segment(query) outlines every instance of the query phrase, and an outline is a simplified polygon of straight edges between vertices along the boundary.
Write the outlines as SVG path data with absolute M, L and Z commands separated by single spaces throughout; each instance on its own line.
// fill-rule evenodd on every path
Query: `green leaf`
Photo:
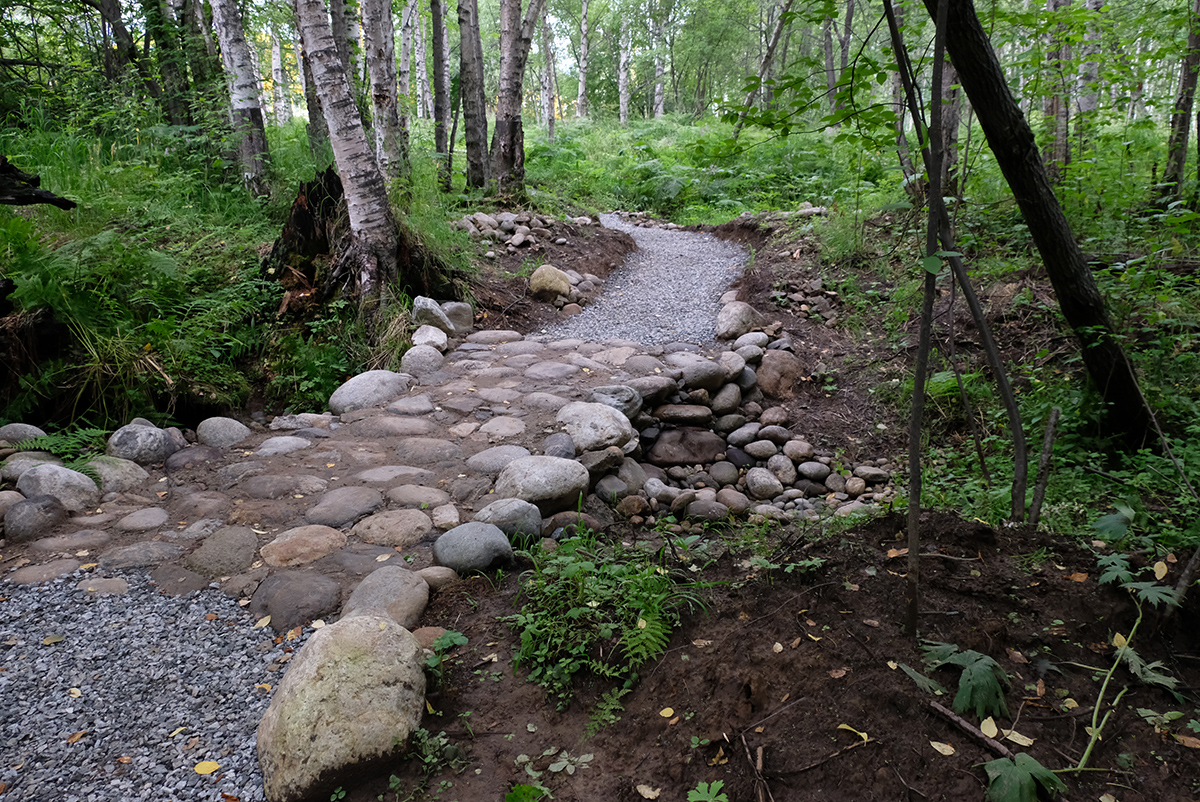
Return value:
M 920 260 L 921 267 L 927 272 L 936 276 L 940 271 L 942 264 L 941 258 L 935 255 L 931 255 L 925 257 Z
M 1038 785 L 1051 794 L 1065 793 L 1068 789 L 1064 782 L 1056 775 L 1026 753 L 1018 753 L 1013 760 L 1003 758 L 984 763 L 984 768 L 989 780 L 988 797 L 993 802 L 1038 802 Z
M 1176 595 L 1174 589 L 1148 580 L 1148 582 L 1127 582 L 1123 584 L 1124 588 L 1134 593 L 1143 601 L 1147 601 L 1157 608 L 1160 603 L 1172 608 L 1180 603 Z
M 956 251 L 942 250 L 934 251 L 934 255 L 941 258 L 962 257 L 962 253 Z
M 915 682 L 919 689 L 928 693 L 936 695 L 945 695 L 946 689 L 934 680 L 917 671 L 904 663 L 898 663 L 899 667 Z

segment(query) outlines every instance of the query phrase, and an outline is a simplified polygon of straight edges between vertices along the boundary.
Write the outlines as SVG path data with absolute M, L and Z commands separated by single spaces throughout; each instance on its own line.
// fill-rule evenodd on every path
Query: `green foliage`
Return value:
M 521 637 L 514 663 L 529 669 L 529 680 L 543 686 L 562 708 L 570 702 L 573 677 L 583 671 L 633 684 L 638 667 L 664 652 L 681 606 L 699 604 L 694 585 L 678 583 L 667 570 L 654 563 L 645 552 L 619 549 L 600 554 L 601 545 L 593 533 L 584 531 L 580 536 L 561 541 L 553 552 L 532 552 L 534 568 L 522 576 L 520 595 L 525 599 L 520 613 L 504 619 Z
M 959 688 L 952 705 L 955 712 L 962 714 L 972 711 L 981 719 L 991 716 L 1008 715 L 1005 699 L 1005 690 L 1009 683 L 1008 676 L 995 660 L 988 656 L 972 650 L 960 651 L 956 645 L 931 641 L 921 647 L 928 670 L 933 670 L 947 666 L 955 666 L 962 669 L 959 681 Z
M 81 427 L 49 433 L 43 436 L 26 439 L 15 444 L 15 448 L 21 451 L 43 451 L 48 452 L 69 462 L 78 462 L 99 454 L 103 454 L 106 448 L 109 430 L 90 427 Z
M 551 798 L 549 790 L 539 785 L 519 784 L 513 786 L 512 790 L 507 793 L 504 798 L 504 802 L 533 802 L 546 798 Z
M 448 652 L 460 646 L 465 646 L 469 641 L 462 633 L 452 630 L 448 630 L 440 635 L 433 643 L 430 649 L 431 653 L 426 656 L 424 664 L 426 669 L 434 680 L 435 685 L 440 684 L 443 677 L 443 667 L 448 657 Z
M 689 790 L 687 797 L 688 802 L 728 802 L 728 796 L 721 790 L 724 786 L 724 781 L 718 780 L 711 783 L 699 782 L 696 788 Z
M 1038 802 L 1040 789 L 1049 794 L 1057 794 L 1066 793 L 1068 789 L 1065 783 L 1055 774 L 1026 753 L 1018 753 L 1014 759 L 1002 758 L 985 763 L 984 768 L 988 778 L 988 799 L 992 802 Z
M 602 694 L 599 701 L 591 713 L 585 732 L 584 738 L 589 739 L 593 737 L 603 728 L 619 721 L 624 708 L 620 700 L 633 690 L 629 687 L 620 687 L 611 689 Z

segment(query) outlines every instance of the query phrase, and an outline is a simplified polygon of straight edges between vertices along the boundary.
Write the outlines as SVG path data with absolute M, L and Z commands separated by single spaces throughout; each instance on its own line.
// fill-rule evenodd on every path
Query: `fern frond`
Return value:
M 626 628 L 622 634 L 621 641 L 631 666 L 636 667 L 664 653 L 671 635 L 671 626 L 670 622 L 655 614 L 647 612 L 642 614 L 634 626 Z

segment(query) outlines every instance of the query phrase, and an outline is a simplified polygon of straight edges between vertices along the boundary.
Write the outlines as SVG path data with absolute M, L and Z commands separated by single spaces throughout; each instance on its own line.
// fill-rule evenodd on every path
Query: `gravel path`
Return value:
M 629 233 L 640 248 L 626 259 L 626 263 L 607 278 L 601 297 L 582 312 L 547 330 L 542 339 L 562 339 L 577 338 L 594 342 L 623 339 L 652 346 L 670 342 L 711 343 L 715 338 L 715 321 L 719 308 L 719 298 L 741 274 L 747 255 L 742 248 L 707 234 L 632 226 L 613 214 L 600 215 L 602 223 L 609 228 Z
M 213 588 L 177 598 L 162 592 L 143 575 L 128 575 L 129 592 L 122 595 L 91 595 L 74 587 L 91 575 L 83 572 L 41 585 L 0 584 L 0 685 L 0 783 L 9 787 L 3 799 L 43 802 L 100 802 L 126 800 L 221 800 L 224 793 L 245 802 L 264 799 L 256 751 L 256 727 L 270 699 L 261 684 L 275 685 L 281 676 L 279 661 L 288 647 L 298 649 L 304 638 L 276 646 L 272 630 L 253 629 L 254 620 L 233 600 Z M 194 768 L 203 761 L 215 761 L 220 767 L 210 775 L 199 775 Z

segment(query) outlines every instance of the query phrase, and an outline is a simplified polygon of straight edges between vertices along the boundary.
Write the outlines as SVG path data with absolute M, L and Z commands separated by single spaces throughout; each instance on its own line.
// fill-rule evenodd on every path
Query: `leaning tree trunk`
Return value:
M 994 155 L 1014 195 L 1055 290 L 1063 315 L 1080 342 L 1083 361 L 1107 408 L 1106 433 L 1120 437 L 1127 447 L 1138 447 L 1149 440 L 1151 417 L 1139 388 L 1136 373 L 1115 336 L 1101 294 L 1050 183 L 1030 127 L 1006 83 L 1005 76 L 970 0 L 951 0 L 947 23 L 947 48 Z M 936 12 L 936 0 L 923 0 L 931 16 Z
M 491 150 L 492 176 L 499 194 L 521 195 L 524 191 L 524 152 L 522 119 L 523 79 L 532 39 L 544 0 L 531 0 L 522 19 L 520 0 L 502 0 L 500 23 L 501 45 L 499 90 Z
M 618 95 L 619 121 L 621 126 L 627 126 L 629 121 L 630 87 L 630 67 L 631 57 L 630 32 L 628 18 L 622 14 L 619 37 L 618 72 Z
M 763 82 L 772 64 L 775 52 L 783 32 L 789 20 L 788 14 L 794 0 L 783 0 L 773 33 L 761 61 L 755 86 L 746 95 L 743 101 L 743 109 L 739 112 L 738 119 L 733 132 L 733 139 L 737 139 L 743 127 L 750 105 L 759 89 L 763 87 Z
M 477 0 L 458 0 L 458 13 L 460 32 L 460 83 L 462 100 L 466 157 L 466 181 L 468 187 L 477 189 L 486 186 L 490 178 L 490 162 L 488 156 L 486 102 L 482 48 L 480 36 Z
M 377 165 L 388 180 L 405 179 L 409 173 L 407 136 L 401 126 L 398 112 L 393 19 L 391 0 L 362 0 L 361 7 L 364 22 L 365 56 L 369 82 Z
M 1178 200 L 1188 154 L 1188 141 L 1200 62 L 1200 0 L 1194 0 L 1189 20 L 1189 29 L 1186 52 L 1181 64 L 1179 82 L 1171 118 L 1167 149 L 1168 153 L 1161 183 L 1158 188 L 1159 196 L 1167 203 Z
M 587 116 L 589 112 L 587 92 L 587 84 L 589 61 L 589 43 L 588 12 L 589 0 L 581 0 L 580 42 L 578 64 L 578 93 L 576 105 L 576 116 L 580 118 Z
M 442 0 L 430 0 L 431 20 L 431 38 L 433 62 L 434 141 L 438 164 L 439 180 L 445 192 L 451 189 L 451 177 L 449 167 L 449 144 L 448 140 L 450 107 L 449 98 L 449 78 L 447 66 L 445 6 Z
M 238 153 L 245 183 L 255 195 L 266 195 L 265 174 L 268 149 L 257 79 L 249 47 L 246 42 L 240 9 L 236 0 L 212 0 L 214 22 L 230 89 L 231 114 L 235 135 L 238 140 Z
M 393 283 L 397 274 L 398 232 L 389 206 L 385 181 L 367 140 L 349 78 L 340 57 L 322 0 L 295 0 L 296 16 L 316 87 L 329 125 L 330 138 L 346 201 L 351 235 L 349 247 L 338 256 L 338 265 L 332 273 L 333 277 L 346 277 L 357 287 L 360 302 L 369 330 L 373 329 L 377 311 L 386 300 L 384 289 Z

